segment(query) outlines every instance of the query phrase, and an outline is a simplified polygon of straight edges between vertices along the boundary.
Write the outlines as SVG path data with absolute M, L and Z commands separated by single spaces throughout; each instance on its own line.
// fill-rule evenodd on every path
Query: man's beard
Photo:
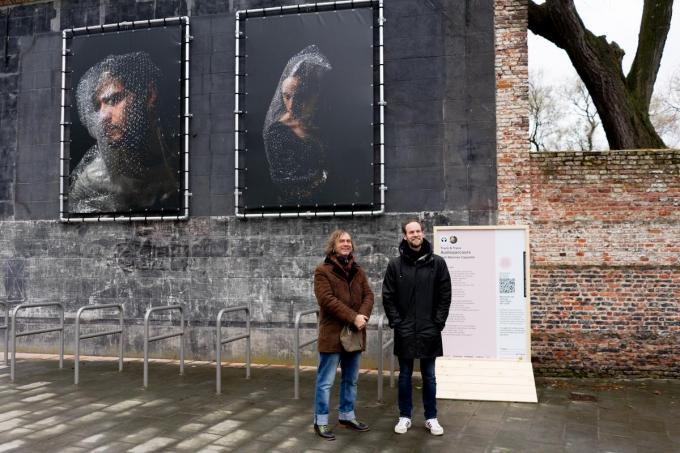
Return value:
M 413 239 L 407 239 L 407 242 L 412 249 L 419 249 L 422 245 L 423 241 L 422 238 L 418 239 L 417 239 L 411 238 Z

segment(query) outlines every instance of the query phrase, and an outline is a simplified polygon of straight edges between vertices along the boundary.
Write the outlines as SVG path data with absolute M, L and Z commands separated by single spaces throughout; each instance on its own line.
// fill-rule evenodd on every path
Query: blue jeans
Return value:
M 315 408 L 314 423 L 318 425 L 328 425 L 330 391 L 334 381 L 338 364 L 341 366 L 341 379 L 339 413 L 339 420 L 351 420 L 356 418 L 354 411 L 354 403 L 356 399 L 360 357 L 362 351 L 352 352 L 344 352 L 338 353 L 319 353 L 320 358 L 317 375 L 315 395 Z
M 436 397 L 435 358 L 420 358 L 420 366 L 423 383 L 422 395 L 425 419 L 437 418 Z M 400 369 L 398 383 L 398 400 L 400 417 L 404 417 L 411 418 L 413 405 L 412 402 L 412 376 L 414 365 L 414 359 L 398 357 Z

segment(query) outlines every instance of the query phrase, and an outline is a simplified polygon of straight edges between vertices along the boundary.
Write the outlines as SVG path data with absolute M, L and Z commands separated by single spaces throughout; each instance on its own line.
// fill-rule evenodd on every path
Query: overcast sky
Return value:
M 586 27 L 596 35 L 606 35 L 609 42 L 614 41 L 626 52 L 623 62 L 624 72 L 626 75 L 632 63 L 637 45 L 639 28 L 643 5 L 643 0 L 575 0 L 576 7 Z M 541 70 L 544 76 L 544 82 L 552 84 L 558 83 L 563 79 L 577 76 L 565 52 L 541 37 L 529 32 L 529 65 L 530 71 Z M 675 0 L 673 8 L 673 14 L 670 31 L 668 35 L 659 73 L 657 79 L 657 83 L 667 83 L 673 73 L 680 73 L 680 0 Z

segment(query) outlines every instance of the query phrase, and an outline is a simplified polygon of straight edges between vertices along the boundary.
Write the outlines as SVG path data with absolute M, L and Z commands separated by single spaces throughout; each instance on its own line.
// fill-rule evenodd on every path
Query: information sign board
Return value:
M 438 397 L 448 398 L 511 401 L 537 401 L 531 363 L 530 336 L 529 255 L 528 226 L 477 226 L 471 227 L 439 226 L 434 228 L 434 251 L 446 260 L 452 280 L 452 301 L 448 319 L 442 334 L 444 357 L 437 361 Z

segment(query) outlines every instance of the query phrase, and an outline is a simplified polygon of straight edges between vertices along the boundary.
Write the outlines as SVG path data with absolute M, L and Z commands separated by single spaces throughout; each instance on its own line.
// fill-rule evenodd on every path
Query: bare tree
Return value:
M 597 140 L 597 135 L 601 134 L 601 123 L 593 102 L 588 93 L 583 83 L 577 78 L 567 84 L 562 83 L 556 86 L 545 84 L 542 72 L 532 71 L 529 76 L 529 112 L 530 134 L 529 140 L 534 151 L 544 151 L 577 150 L 590 151 L 601 146 L 601 140 Z
M 667 98 L 667 103 L 668 107 L 678 114 L 680 114 L 680 66 L 674 74 L 671 79 L 669 89 L 669 94 Z M 677 126 L 680 128 L 680 125 Z
M 669 146 L 676 147 L 680 146 L 680 71 L 677 71 L 672 77 L 668 83 L 656 88 L 657 92 L 654 93 L 650 104 L 650 118 L 655 128 L 659 134 Z
M 583 151 L 593 151 L 595 148 L 595 135 L 601 125 L 598 113 L 585 85 L 580 79 L 575 79 L 565 90 L 565 96 L 571 106 L 577 117 L 575 127 L 571 135 L 573 144 L 570 148 L 577 148 Z
M 666 147 L 650 121 L 649 110 L 652 94 L 671 21 L 673 0 L 645 0 L 643 10 L 636 53 L 632 66 L 627 76 L 623 74 L 622 63 L 624 52 L 615 42 L 608 42 L 605 36 L 596 36 L 584 26 L 572 0 L 547 0 L 541 5 L 529 0 L 529 10 L 528 24 L 531 31 L 545 38 L 566 51 L 574 67 L 587 88 L 600 116 L 611 149 L 662 148 Z
M 543 75 L 539 72 L 532 72 L 529 77 L 529 115 L 530 131 L 529 138 L 532 148 L 536 151 L 545 151 L 548 149 L 546 145 L 549 138 L 555 132 L 555 116 L 557 108 L 555 95 L 552 87 L 543 83 Z

